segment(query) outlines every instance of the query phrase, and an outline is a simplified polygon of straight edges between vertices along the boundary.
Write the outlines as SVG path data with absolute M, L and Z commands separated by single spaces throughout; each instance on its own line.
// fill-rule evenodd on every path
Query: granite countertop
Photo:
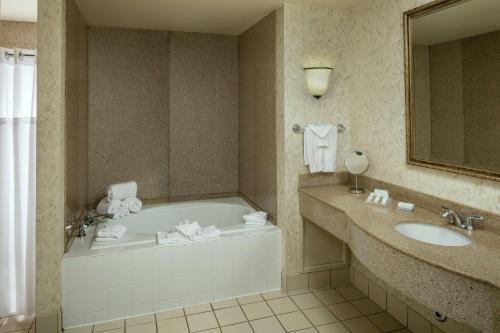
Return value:
M 387 207 L 383 207 L 365 203 L 368 194 L 356 196 L 348 192 L 348 185 L 323 186 L 302 188 L 298 190 L 303 194 L 333 207 L 345 213 L 350 221 L 373 237 L 394 249 L 436 267 L 489 284 L 500 289 L 500 235 L 492 232 L 478 229 L 471 232 L 451 225 L 440 216 L 418 207 L 411 213 L 395 211 L 396 202 L 392 199 Z M 473 241 L 470 245 L 458 247 L 451 247 L 429 244 L 408 238 L 399 233 L 393 226 L 397 223 L 410 220 L 420 221 L 449 228 L 468 236 Z

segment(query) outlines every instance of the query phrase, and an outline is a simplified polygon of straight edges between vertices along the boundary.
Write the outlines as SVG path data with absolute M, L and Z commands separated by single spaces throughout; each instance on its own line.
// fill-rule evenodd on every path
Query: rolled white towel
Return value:
M 262 211 L 254 212 L 252 212 L 243 216 L 244 223 L 248 225 L 265 225 L 267 221 L 267 213 Z
M 181 234 L 189 239 L 193 239 L 193 238 L 196 234 L 197 231 L 201 229 L 201 227 L 196 220 L 192 222 L 190 221 L 185 221 L 185 222 L 175 226 L 174 229 Z
M 127 205 L 125 205 L 123 201 L 119 200 L 114 200 L 110 202 L 108 202 L 106 197 L 101 200 L 97 206 L 97 209 L 96 209 L 99 214 L 113 214 L 113 219 L 121 218 L 126 216 L 129 215 L 129 209 Z
M 128 208 L 131 213 L 138 213 L 142 208 L 142 201 L 139 199 L 135 197 L 130 197 L 122 201 L 124 202 L 124 203 Z
M 100 229 L 97 233 L 96 237 L 96 241 L 115 240 L 119 239 L 126 233 L 127 229 L 125 226 L 119 225 L 113 225 L 109 226 L 105 226 Z
M 137 183 L 134 181 L 127 182 L 121 183 L 111 185 L 107 187 L 107 201 L 110 202 L 114 200 L 123 200 L 132 197 L 137 197 Z

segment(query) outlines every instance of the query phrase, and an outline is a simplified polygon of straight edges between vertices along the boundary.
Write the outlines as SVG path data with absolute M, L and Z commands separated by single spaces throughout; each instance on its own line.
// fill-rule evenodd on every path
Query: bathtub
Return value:
M 254 293 L 281 289 L 281 272 L 282 268 L 281 251 L 281 231 L 269 222 L 264 226 L 245 226 L 241 216 L 254 210 L 242 198 L 230 198 L 174 203 L 147 206 L 140 212 L 118 220 L 106 220 L 90 228 L 88 237 L 75 239 L 70 249 L 63 257 L 62 270 L 62 303 L 63 327 L 68 328 L 145 314 Z M 171 245 L 156 245 L 156 231 L 170 231 L 173 226 L 185 220 L 197 220 L 202 226 L 215 225 L 222 230 L 222 235 L 216 238 Z M 96 231 L 105 225 L 118 223 L 127 226 L 127 233 L 119 242 L 93 242 Z

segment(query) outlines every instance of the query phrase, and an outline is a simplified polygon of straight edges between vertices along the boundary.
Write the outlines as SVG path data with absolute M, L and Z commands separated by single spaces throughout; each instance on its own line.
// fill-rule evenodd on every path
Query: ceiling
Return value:
M 479 0 L 481 1 L 468 0 L 430 13 L 416 18 L 412 23 L 413 39 L 413 44 L 424 45 L 432 45 L 440 43 L 500 30 L 500 0 Z
M 89 25 L 165 30 L 176 31 L 199 32 L 238 35 L 246 30 L 267 14 L 281 6 L 284 2 L 288 2 L 321 7 L 338 8 L 352 6 L 364 0 L 293 0 L 289 1 L 283 0 L 76 0 L 81 12 Z
M 35 22 L 37 19 L 37 0 L 0 0 L 0 19 L 5 20 L 22 21 Z

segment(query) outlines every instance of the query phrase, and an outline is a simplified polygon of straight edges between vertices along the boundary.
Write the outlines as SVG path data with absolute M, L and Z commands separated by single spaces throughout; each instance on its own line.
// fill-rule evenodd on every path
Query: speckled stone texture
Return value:
M 349 234 L 347 242 L 353 254 L 376 276 L 395 289 L 416 302 L 437 310 L 460 322 L 485 332 L 494 332 L 494 328 L 497 308 L 496 298 L 500 284 L 500 273 L 497 268 L 500 264 L 499 248 L 500 236 L 489 231 L 478 230 L 469 235 L 474 243 L 465 247 L 444 247 L 419 242 L 400 235 L 394 228 L 395 223 L 405 220 L 420 220 L 428 223 L 447 226 L 447 224 L 435 214 L 417 207 L 413 213 L 401 213 L 395 211 L 394 203 L 388 207 L 377 207 L 363 202 L 367 195 L 354 196 L 349 193 L 347 185 L 335 185 L 301 189 L 301 211 L 313 222 L 317 221 L 320 226 L 336 235 L 340 226 L 343 231 L 343 222 L 338 217 L 338 209 L 347 216 Z M 333 225 L 340 223 L 338 228 Z M 345 234 L 339 233 L 340 238 Z M 455 228 L 459 232 L 464 232 Z
M 275 126 L 276 114 L 275 88 L 276 84 L 276 15 L 274 11 L 238 37 L 239 55 L 239 136 L 240 140 L 239 187 L 240 192 L 273 217 L 276 218 L 276 188 L 277 184 L 276 163 L 276 145 L 271 143 L 276 142 L 276 130 Z
M 89 27 L 88 38 L 89 96 L 88 179 L 88 202 L 93 205 L 104 196 L 106 186 L 113 183 L 134 180 L 138 182 L 139 196 L 146 199 L 160 197 L 168 195 L 169 93 L 169 32 L 95 27 Z
M 1 47 L 12 48 L 16 48 L 35 49 L 37 46 L 37 24 L 33 22 L 29 22 L 11 21 L 2 20 L 0 23 L 0 43 Z
M 64 84 L 65 62 L 63 57 L 65 44 L 64 36 L 65 14 L 65 0 L 38 0 L 38 82 L 43 82 L 37 86 L 37 109 L 38 113 L 37 122 L 37 156 L 36 195 L 37 199 L 36 220 L 36 314 L 41 317 L 57 314 L 60 308 L 60 269 L 64 246 L 64 152 Z
M 238 123 L 238 37 L 208 34 L 173 32 L 171 36 L 170 89 L 170 124 L 169 131 L 170 155 L 168 171 L 169 179 L 169 195 L 175 197 L 238 192 L 238 158 L 239 146 Z M 163 172 L 167 171 L 163 164 Z
M 88 147 L 88 63 L 87 55 L 88 29 L 85 21 L 74 1 L 68 0 L 66 4 L 67 8 L 66 15 L 66 68 L 65 105 L 66 109 L 65 120 L 65 199 L 65 213 L 66 219 L 71 216 L 78 216 L 87 203 L 87 189 L 88 165 L 87 161 Z

